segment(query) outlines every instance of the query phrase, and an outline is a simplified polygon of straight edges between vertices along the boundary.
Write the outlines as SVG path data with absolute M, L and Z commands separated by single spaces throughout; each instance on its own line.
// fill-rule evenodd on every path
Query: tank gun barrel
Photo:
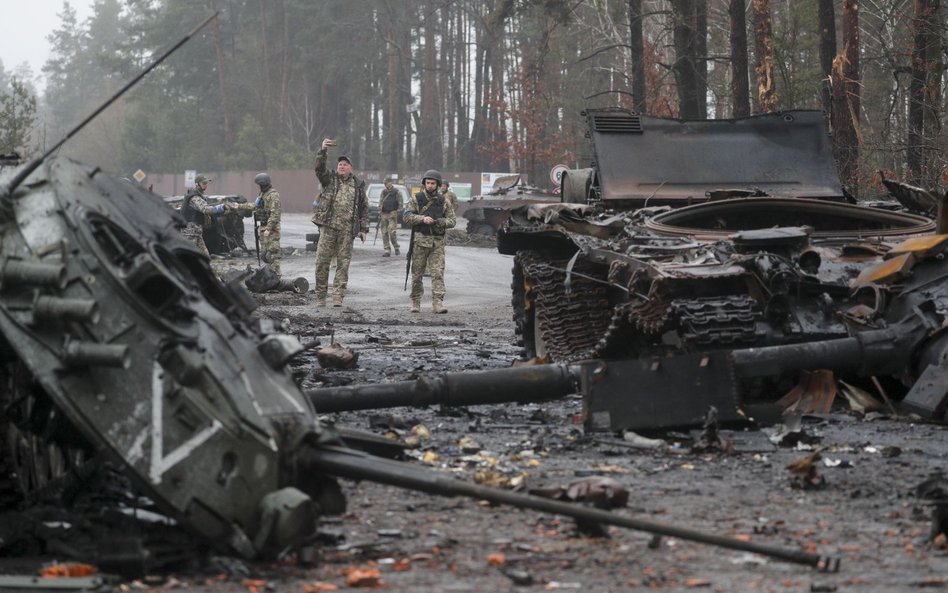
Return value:
M 744 378 L 775 376 L 787 371 L 823 368 L 839 372 L 857 372 L 863 376 L 881 374 L 895 374 L 908 366 L 917 346 L 927 334 L 928 327 L 919 316 L 883 329 L 865 331 L 848 338 L 733 350 L 732 356 L 737 374 Z
M 359 480 L 364 479 L 393 486 L 447 497 L 462 496 L 474 499 L 571 517 L 575 519 L 627 528 L 742 551 L 750 552 L 789 562 L 811 566 L 827 572 L 836 572 L 839 566 L 838 558 L 744 541 L 684 528 L 642 520 L 601 510 L 540 497 L 491 488 L 462 481 L 450 476 L 354 451 L 335 447 L 311 447 L 301 451 L 300 465 L 304 467 L 338 477 Z
M 560 398 L 576 391 L 577 374 L 574 368 L 568 365 L 532 365 L 485 371 L 460 373 L 453 372 L 396 383 L 337 387 L 308 390 L 306 394 L 312 402 L 317 412 L 324 413 L 407 406 L 420 407 L 436 404 L 459 406 L 519 402 L 536 402 Z

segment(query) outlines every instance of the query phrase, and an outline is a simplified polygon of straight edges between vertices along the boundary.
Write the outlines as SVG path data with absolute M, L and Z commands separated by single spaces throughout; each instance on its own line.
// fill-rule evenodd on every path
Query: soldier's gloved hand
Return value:
M 262 196 L 258 196 L 255 201 L 255 206 L 260 207 L 264 204 L 263 203 Z

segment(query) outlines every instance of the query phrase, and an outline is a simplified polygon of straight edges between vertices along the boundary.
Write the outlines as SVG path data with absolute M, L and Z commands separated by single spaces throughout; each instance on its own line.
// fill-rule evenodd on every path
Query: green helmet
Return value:
M 270 176 L 266 173 L 258 173 L 254 179 L 254 183 L 261 187 L 269 187 L 272 185 Z
M 438 184 L 440 186 L 442 182 L 442 176 L 440 172 L 436 170 L 432 169 L 425 172 L 422 178 L 422 184 L 424 184 L 426 179 L 431 179 L 435 180 Z

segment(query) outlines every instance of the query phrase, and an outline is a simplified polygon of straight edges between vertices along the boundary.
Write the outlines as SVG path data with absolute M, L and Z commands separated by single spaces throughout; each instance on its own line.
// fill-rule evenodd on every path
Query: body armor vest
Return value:
M 415 196 L 419 209 L 418 215 L 429 216 L 436 219 L 445 218 L 445 201 L 443 196 L 437 195 L 433 198 L 433 203 L 429 204 L 432 199 L 426 192 L 419 192 Z M 418 224 L 414 226 L 415 232 L 431 236 L 444 236 L 445 232 L 443 227 L 439 225 Z
M 397 209 L 398 205 L 398 190 L 394 188 L 390 190 L 382 190 L 382 197 L 380 209 L 383 213 L 391 212 Z
M 191 198 L 200 195 L 197 191 L 191 190 L 185 196 L 181 210 L 181 213 L 187 222 L 195 224 L 202 227 L 204 223 L 204 213 L 191 206 Z

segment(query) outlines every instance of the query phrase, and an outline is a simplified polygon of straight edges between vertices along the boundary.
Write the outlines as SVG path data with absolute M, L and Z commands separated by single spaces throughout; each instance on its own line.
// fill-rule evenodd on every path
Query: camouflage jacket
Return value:
M 315 171 L 323 189 L 313 215 L 313 222 L 318 225 L 325 225 L 337 230 L 351 228 L 353 235 L 362 232 L 367 233 L 369 228 L 368 213 L 368 204 L 364 182 L 353 175 L 348 180 L 344 180 L 334 171 L 329 171 L 326 166 L 327 151 L 319 150 L 315 165 Z M 336 197 L 347 189 L 343 186 L 349 184 L 354 188 L 354 198 L 351 204 L 337 205 Z
M 408 224 L 412 225 L 416 240 L 422 239 L 443 240 L 446 230 L 455 227 L 456 221 L 454 210 L 451 205 L 442 195 L 437 193 L 433 195 L 423 192 L 419 192 L 410 198 L 408 206 L 403 215 L 404 221 Z M 436 221 L 431 225 L 426 225 L 422 222 L 425 216 L 431 216 Z M 419 206 L 422 202 L 425 206 Z
M 261 230 L 271 231 L 278 231 L 280 227 L 281 213 L 281 202 L 279 193 L 271 187 L 256 199 L 256 213 L 261 225 Z

